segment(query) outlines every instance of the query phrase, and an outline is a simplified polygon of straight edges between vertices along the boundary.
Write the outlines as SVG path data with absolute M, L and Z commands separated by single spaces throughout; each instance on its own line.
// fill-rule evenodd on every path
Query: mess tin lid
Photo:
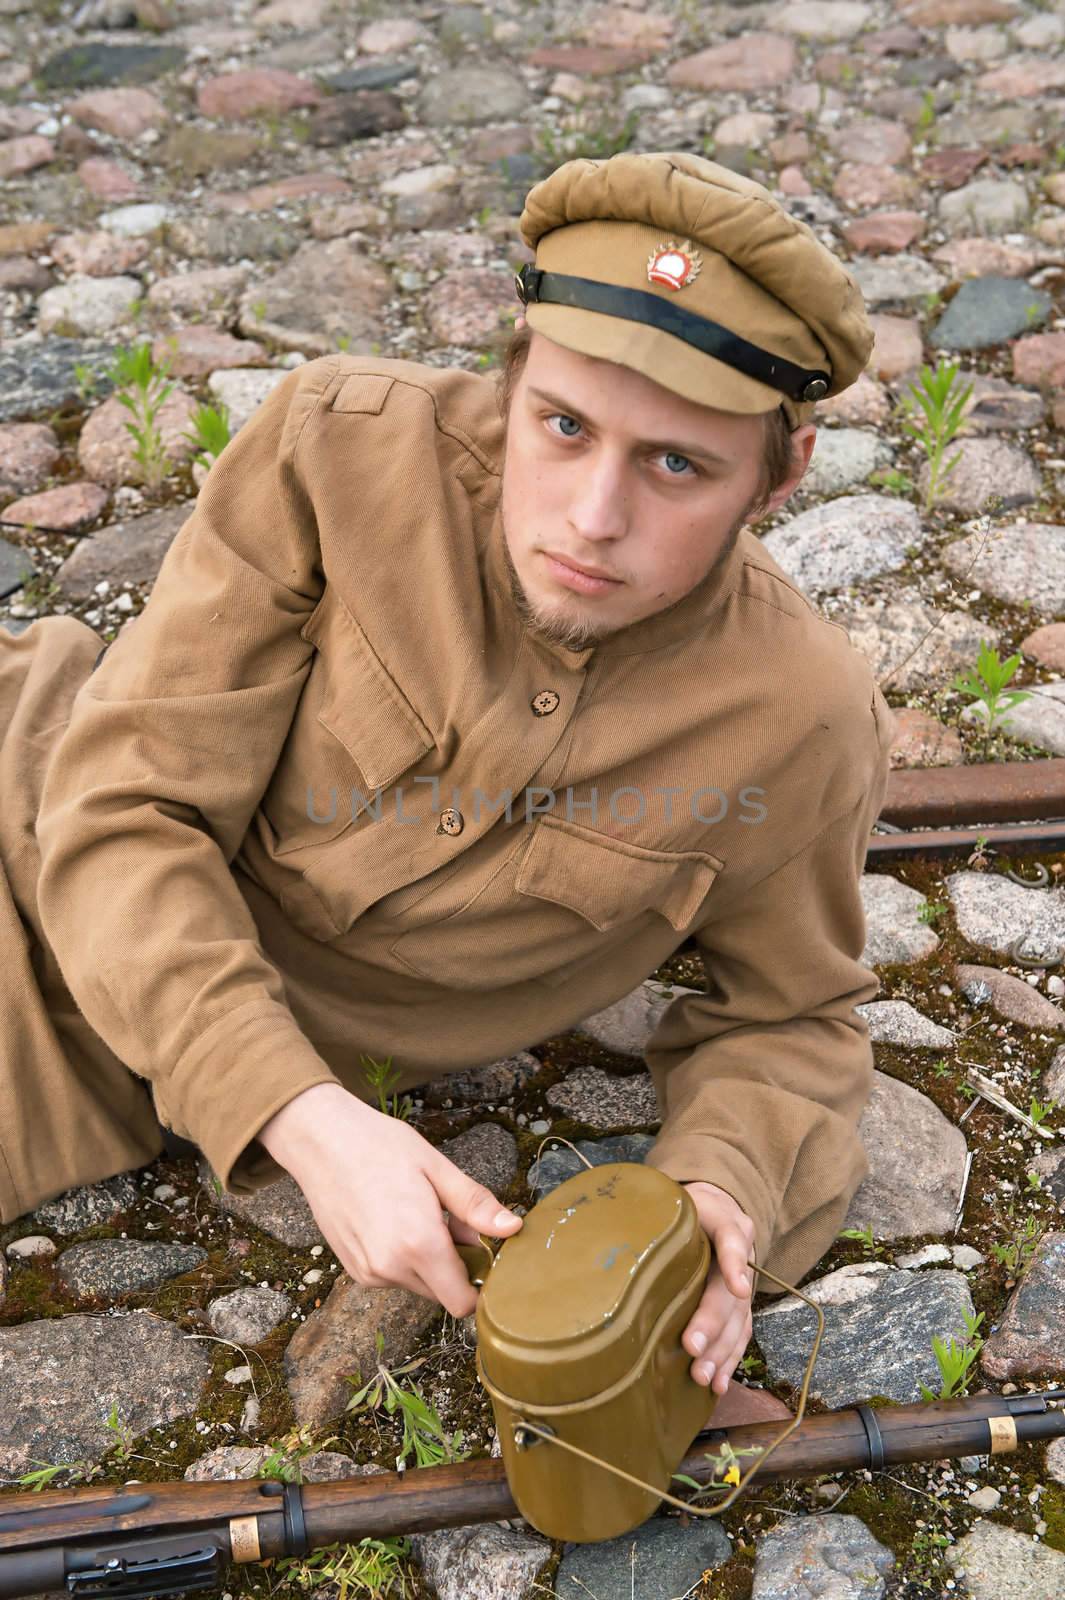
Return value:
M 477 1310 L 478 1347 L 485 1374 L 504 1393 L 525 1403 L 551 1405 L 583 1400 L 605 1391 L 624 1376 L 641 1357 L 662 1310 L 700 1273 L 699 1293 L 709 1265 L 709 1246 L 692 1199 L 680 1184 L 657 1169 L 636 1163 L 614 1163 L 584 1170 L 557 1187 L 528 1211 L 521 1231 L 504 1242 L 480 1293 Z

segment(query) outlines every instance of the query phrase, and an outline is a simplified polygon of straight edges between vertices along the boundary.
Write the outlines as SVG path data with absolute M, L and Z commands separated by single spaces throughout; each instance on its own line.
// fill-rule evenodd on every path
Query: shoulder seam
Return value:
M 490 459 L 476 442 L 457 425 L 441 418 L 436 395 L 428 384 L 419 383 L 407 376 L 397 377 L 393 380 L 398 384 L 426 393 L 432 403 L 434 414 L 434 424 L 441 433 L 453 438 L 465 448 L 469 454 L 473 456 L 485 470 L 495 476 L 499 476 L 499 467 Z

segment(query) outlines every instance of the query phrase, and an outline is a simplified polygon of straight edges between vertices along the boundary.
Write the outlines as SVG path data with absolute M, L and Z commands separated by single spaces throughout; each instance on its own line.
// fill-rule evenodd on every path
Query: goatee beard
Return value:
M 575 652 L 580 652 L 623 631 L 629 624 L 609 625 L 590 619 L 571 619 L 546 609 L 530 599 L 524 588 L 510 555 L 505 526 L 501 525 L 502 550 L 512 598 L 520 619 L 529 632 L 545 642 Z M 692 594 L 708 585 L 718 569 L 732 551 L 749 511 L 748 506 L 733 525 L 711 568 L 691 591 L 650 615 L 664 615 L 689 599 Z

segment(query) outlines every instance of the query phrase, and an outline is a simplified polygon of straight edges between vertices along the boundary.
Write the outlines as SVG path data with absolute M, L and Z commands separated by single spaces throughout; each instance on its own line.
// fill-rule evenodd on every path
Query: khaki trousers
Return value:
M 78 1011 L 38 925 L 35 887 L 40 867 L 34 825 L 48 756 L 66 724 L 74 695 L 89 673 L 102 641 L 84 624 L 71 617 L 47 617 L 16 637 L 0 628 L 0 1223 L 6 1224 L 71 1187 L 91 1183 L 152 1161 L 162 1148 L 162 1136 L 147 1086 L 117 1059 Z

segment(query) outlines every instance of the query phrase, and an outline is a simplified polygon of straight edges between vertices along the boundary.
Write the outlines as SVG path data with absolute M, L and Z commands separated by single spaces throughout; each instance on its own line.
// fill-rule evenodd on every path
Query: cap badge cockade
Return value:
M 678 290 L 691 284 L 699 274 L 702 266 L 701 257 L 686 238 L 679 246 L 673 239 L 657 247 L 648 258 L 647 277 L 650 282 L 662 284 L 671 289 Z

